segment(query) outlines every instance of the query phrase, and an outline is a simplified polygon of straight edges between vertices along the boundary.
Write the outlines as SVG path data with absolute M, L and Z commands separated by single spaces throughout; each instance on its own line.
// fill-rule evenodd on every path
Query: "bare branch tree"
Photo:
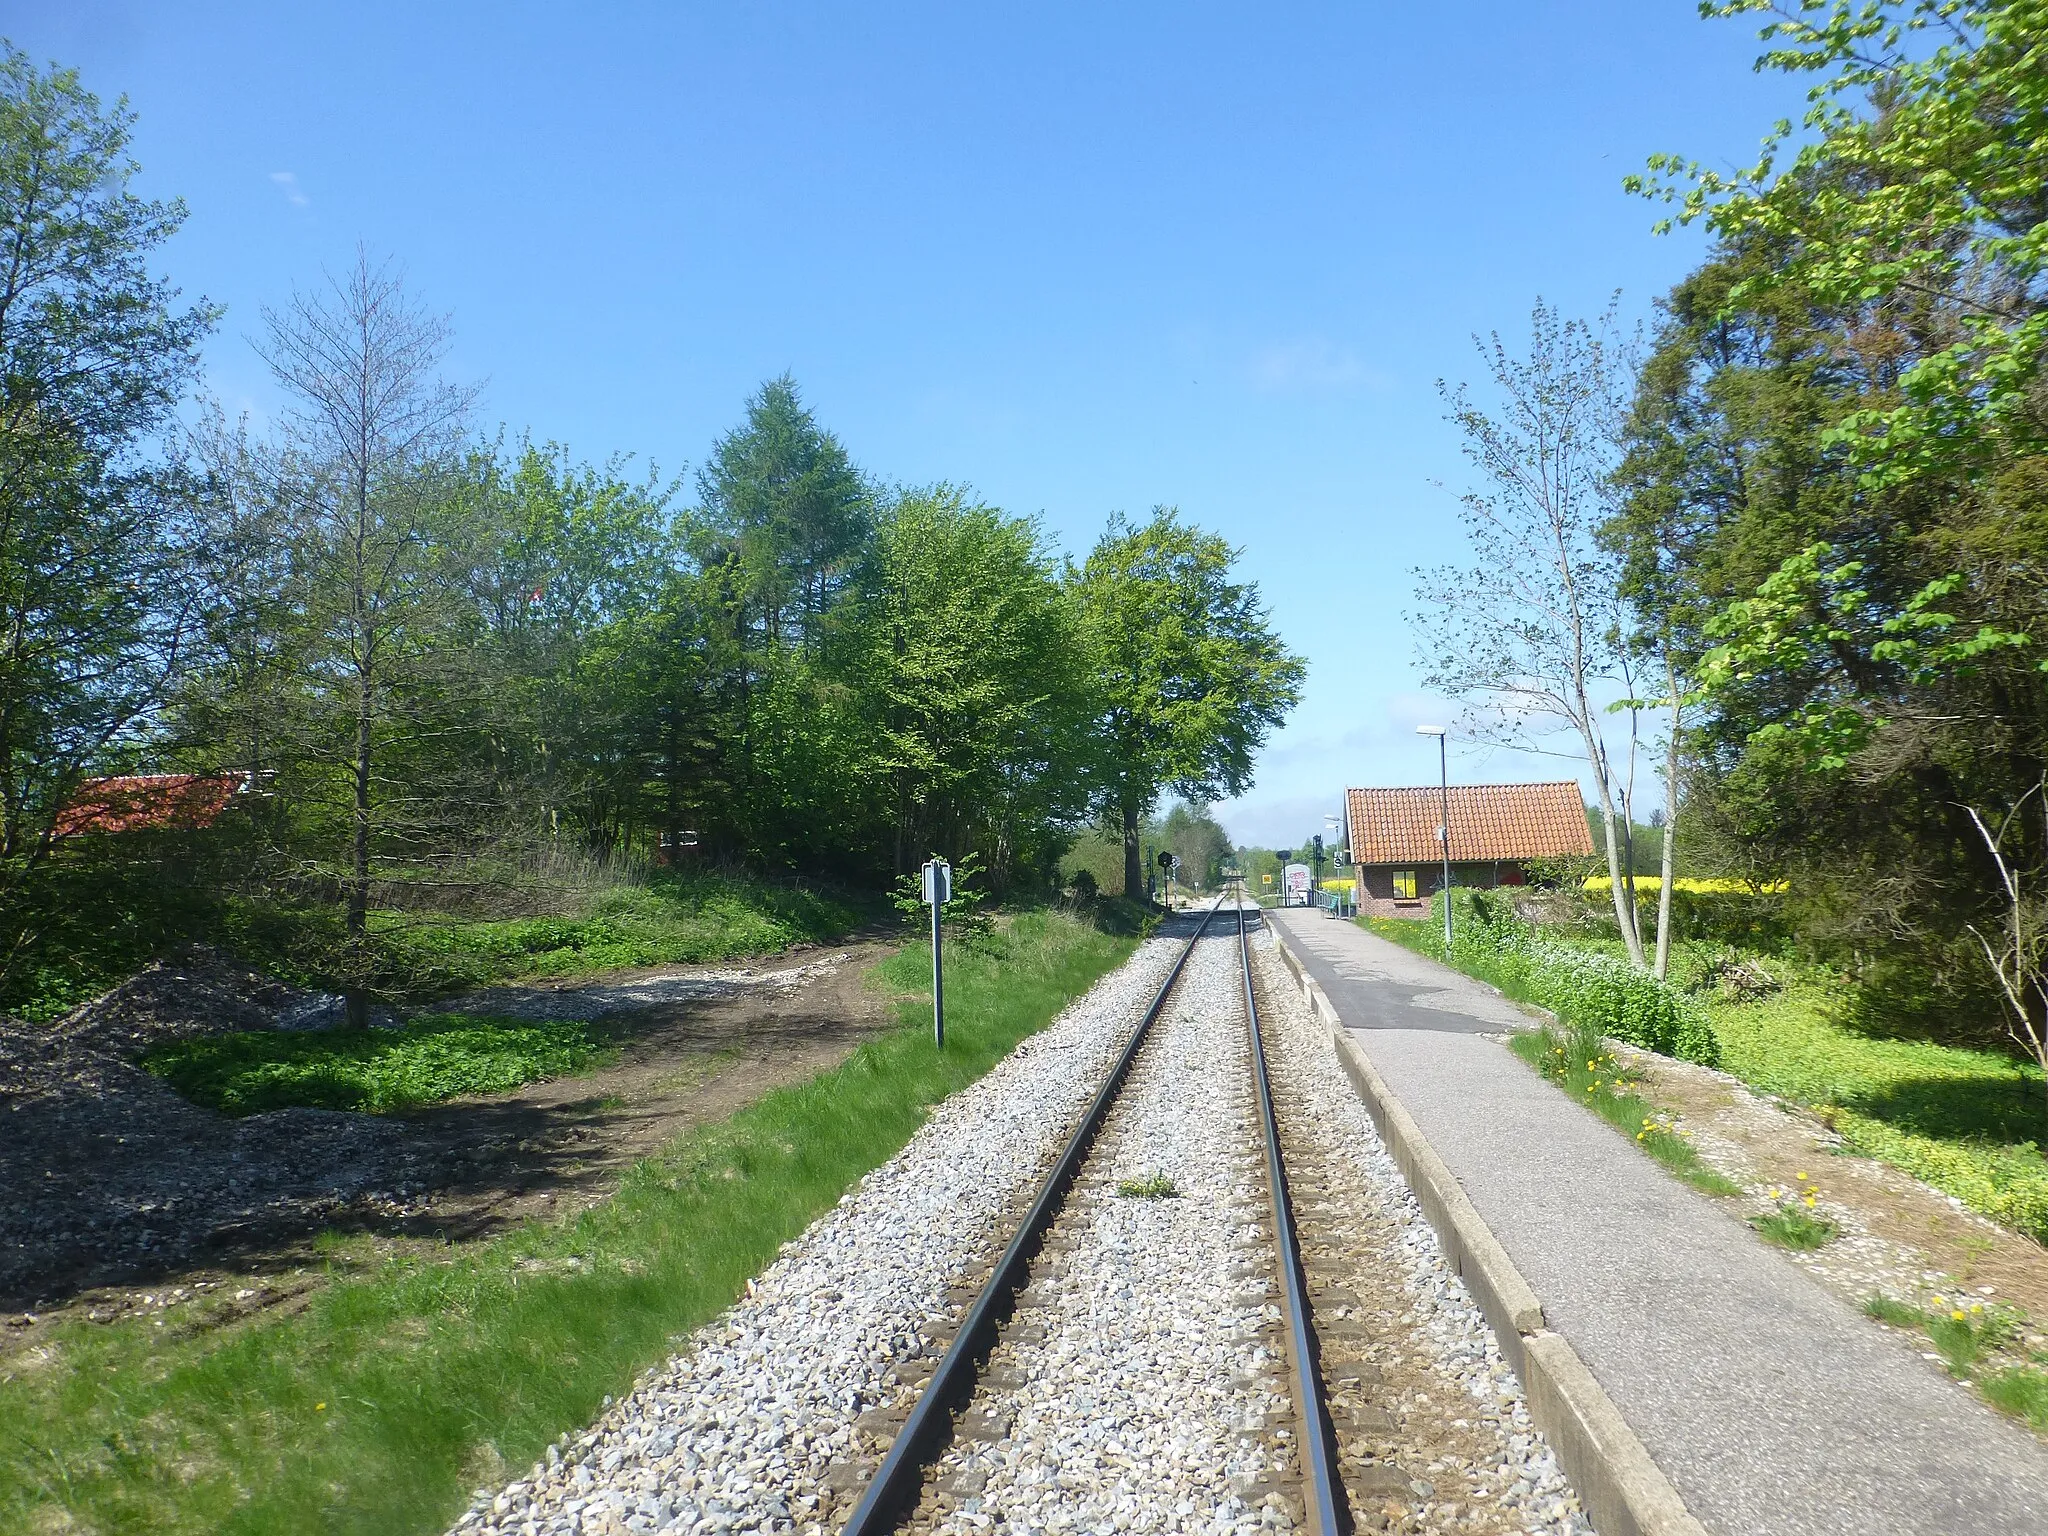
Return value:
M 1638 697 L 1617 561 L 1597 536 L 1612 512 L 1612 480 L 1633 371 L 1633 343 L 1616 335 L 1612 308 L 1595 324 L 1565 319 L 1539 300 L 1534 311 L 1528 357 L 1512 356 L 1498 334 L 1479 344 L 1499 400 L 1492 412 L 1475 402 L 1468 388 L 1441 386 L 1479 485 L 1463 497 L 1461 516 L 1474 558 L 1469 566 L 1417 572 L 1419 611 L 1413 616 L 1428 684 L 1468 703 L 1467 728 L 1483 738 L 1531 751 L 1557 733 L 1572 732 L 1598 792 L 1615 915 L 1632 962 L 1646 965 L 1634 896 L 1629 841 L 1641 712 L 1633 703 L 1618 711 L 1628 737 L 1618 748 L 1609 738 L 1609 703 Z
M 295 402 L 289 431 L 298 465 L 299 543 L 308 616 L 322 631 L 308 653 L 315 683 L 340 696 L 350 721 L 346 763 L 350 795 L 345 931 L 359 965 L 367 927 L 378 778 L 379 729 L 390 711 L 389 672 L 397 654 L 417 637 L 408 631 L 418 612 L 416 582 L 441 471 L 459 454 L 463 425 L 476 391 L 448 383 L 438 375 L 451 335 L 446 318 L 425 311 L 407 296 L 401 278 L 360 251 L 353 269 L 322 292 L 297 295 L 283 312 L 266 311 L 265 362 Z M 367 1022 L 367 1005 L 360 988 L 350 989 L 351 1023 Z
M 2029 801 L 2038 800 L 2042 817 L 2043 847 L 2048 847 L 2048 775 L 2044 775 L 2001 819 L 1995 833 L 1975 806 L 1963 807 L 1978 830 L 1997 871 L 2005 898 L 2004 922 L 1994 938 L 1974 923 L 1969 926 L 1984 952 L 2001 990 L 2011 1038 L 2027 1049 L 2048 1078 L 2048 870 L 2021 868 L 2007 852 L 2008 841 L 2021 826 Z

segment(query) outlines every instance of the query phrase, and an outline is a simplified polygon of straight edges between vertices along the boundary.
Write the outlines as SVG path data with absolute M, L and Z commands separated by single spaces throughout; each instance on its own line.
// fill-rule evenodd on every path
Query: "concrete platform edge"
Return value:
M 1331 1030 L 1336 1053 L 1453 1265 L 1494 1328 L 1503 1353 L 1522 1380 L 1532 1419 L 1550 1442 L 1601 1536 L 1708 1536 L 1662 1470 L 1567 1340 L 1545 1328 L 1540 1301 L 1420 1130 L 1344 1026 L 1322 990 L 1291 951 L 1276 925 L 1268 925 L 1278 954 L 1320 1020 Z

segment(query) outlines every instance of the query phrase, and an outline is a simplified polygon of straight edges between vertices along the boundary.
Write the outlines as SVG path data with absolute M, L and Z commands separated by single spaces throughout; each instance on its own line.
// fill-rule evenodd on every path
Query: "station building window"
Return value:
M 1417 895 L 1417 871 L 1413 869 L 1397 869 L 1392 872 L 1393 892 L 1396 899 L 1415 899 Z

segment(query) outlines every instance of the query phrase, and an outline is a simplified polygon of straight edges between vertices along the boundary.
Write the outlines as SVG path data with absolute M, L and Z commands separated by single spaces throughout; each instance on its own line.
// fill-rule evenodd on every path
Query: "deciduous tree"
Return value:
M 1236 554 L 1224 540 L 1184 523 L 1175 509 L 1160 508 L 1142 525 L 1115 516 L 1076 577 L 1085 637 L 1099 695 L 1097 810 L 1122 835 L 1126 893 L 1146 888 L 1138 830 L 1165 789 L 1204 803 L 1241 794 L 1250 784 L 1255 752 L 1298 700 L 1306 666 L 1274 634 L 1255 584 L 1231 581 Z
M 180 671 L 192 613 L 173 498 L 144 454 L 146 441 L 167 419 L 195 367 L 197 346 L 216 316 L 210 305 L 179 308 L 176 290 L 148 270 L 152 254 L 183 222 L 182 204 L 144 200 L 130 191 L 132 115 L 121 102 L 109 110 L 68 70 L 41 71 L 20 51 L 0 43 L 0 503 L 0 861 L 38 860 L 47 850 L 56 811 L 94 763 L 150 722 Z

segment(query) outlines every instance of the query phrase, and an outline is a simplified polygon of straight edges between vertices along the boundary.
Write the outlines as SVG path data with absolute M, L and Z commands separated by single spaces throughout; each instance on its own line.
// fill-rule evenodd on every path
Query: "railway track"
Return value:
M 1256 1165 L 1264 1209 L 1232 1213 L 1238 1231 L 1257 1228 L 1267 1248 L 1266 1263 L 1235 1268 L 1239 1282 L 1256 1282 L 1264 1303 L 1260 1340 L 1251 1354 L 1286 1380 L 1288 1407 L 1253 1427 L 1264 1432 L 1263 1452 L 1244 1459 L 1257 1467 L 1233 1480 L 1238 1491 L 1276 1509 L 1265 1521 L 1332 1536 L 1354 1528 L 1336 1428 L 1329 1409 L 1324 1365 L 1290 1188 L 1287 1156 L 1260 1026 L 1246 908 L 1228 892 L 1205 912 L 985 1280 L 844 1527 L 844 1536 L 879 1536 L 904 1528 L 929 1529 L 988 1483 L 973 1465 L 973 1444 L 1007 1434 L 1017 1410 L 1002 1392 L 1034 1381 L 1030 1356 L 1045 1340 L 1046 1328 L 1018 1320 L 1033 1309 L 1019 1305 L 1041 1286 L 1035 1275 L 1060 1249 L 1051 1240 L 1069 1214 L 1070 1197 L 1115 1150 L 1104 1143 L 1134 1069 L 1149 1049 L 1156 1053 L 1155 1030 L 1183 985 L 1199 946 L 1223 940 L 1235 953 L 1253 1149 L 1237 1149 L 1241 1173 Z M 1120 1179 L 1117 1199 L 1139 1199 L 1170 1194 L 1156 1174 L 1151 1181 Z M 1099 1194 L 1113 1181 L 1099 1170 L 1091 1182 Z M 1356 1370 L 1338 1385 L 1357 1387 Z
M 581 1433 L 563 1434 L 525 1476 L 478 1490 L 456 1536 L 827 1536 L 835 1529 L 923 1536 L 1063 1536 L 1116 1531 L 1258 1536 L 1333 1531 L 1589 1536 L 1588 1528 L 1485 1321 L 1455 1274 L 1315 1020 L 1275 963 L 1248 912 L 1225 903 L 1184 916 L 976 1083 L 934 1106 L 924 1129 L 781 1251 L 718 1319 L 699 1328 Z

